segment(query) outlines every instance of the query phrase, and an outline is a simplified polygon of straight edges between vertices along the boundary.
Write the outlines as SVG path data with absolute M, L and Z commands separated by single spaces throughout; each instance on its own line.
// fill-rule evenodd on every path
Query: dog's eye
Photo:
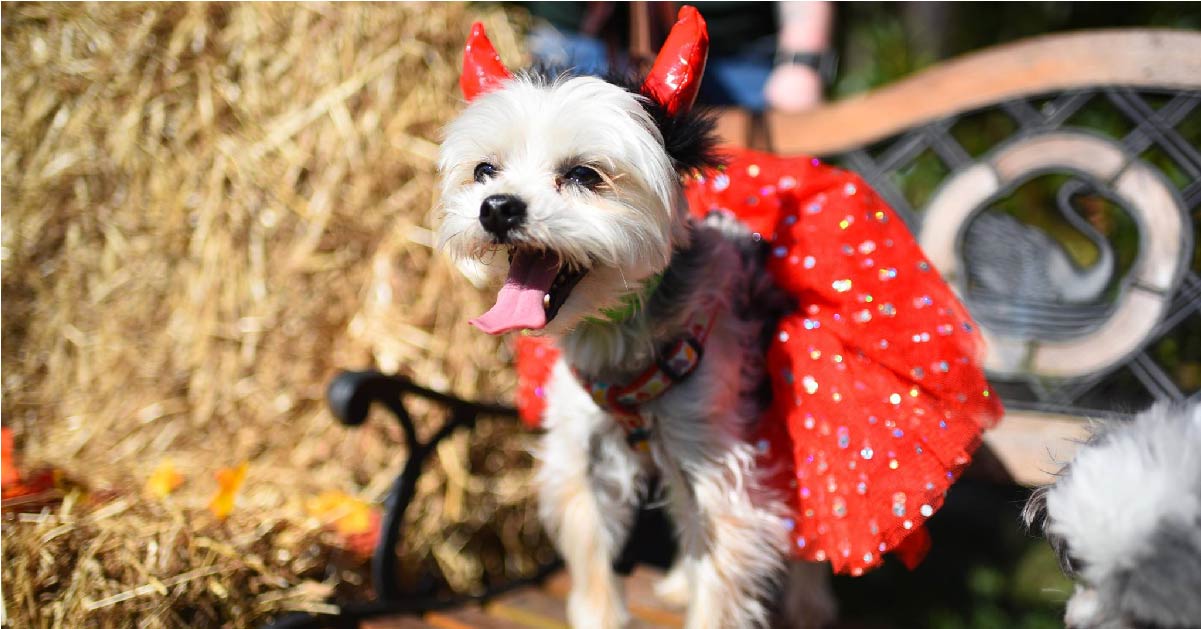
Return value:
M 601 183 L 602 179 L 595 169 L 585 166 L 579 165 L 571 168 L 565 174 L 565 180 L 580 186 L 591 188 Z
M 474 168 L 474 181 L 478 183 L 482 183 L 486 180 L 496 175 L 497 169 L 493 164 L 486 162 L 481 162 Z

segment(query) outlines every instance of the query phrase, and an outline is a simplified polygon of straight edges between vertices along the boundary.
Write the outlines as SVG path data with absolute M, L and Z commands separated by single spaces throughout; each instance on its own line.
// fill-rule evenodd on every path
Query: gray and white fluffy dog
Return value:
M 1102 425 L 1061 472 L 1056 483 L 1035 492 L 1023 513 L 1028 525 L 1042 529 L 1059 558 L 1064 571 L 1078 583 L 1066 607 L 1065 622 L 1069 627 L 1094 629 L 1201 628 L 1201 405 L 1186 406 L 1159 404 L 1127 421 Z
M 507 277 L 494 307 L 472 323 L 490 333 L 533 328 L 556 338 L 563 354 L 549 382 L 537 477 L 540 516 L 565 560 L 572 582 L 567 614 L 573 627 L 620 628 L 629 620 L 612 562 L 621 550 L 652 475 L 662 479 L 680 537 L 681 560 L 658 590 L 665 598 L 688 602 L 687 628 L 757 627 L 783 616 L 794 626 L 815 626 L 833 617 L 834 602 L 825 581 L 828 567 L 788 562 L 789 533 L 778 499 L 761 483 L 753 446 L 744 438 L 765 407 L 764 338 L 782 305 L 764 271 L 760 245 L 733 220 L 690 220 L 680 181 L 681 174 L 714 164 L 712 124 L 702 116 L 668 116 L 637 88 L 586 76 L 546 76 L 521 74 L 475 97 L 446 130 L 440 157 L 441 186 L 439 244 L 470 278 Z M 686 380 L 640 408 L 655 419 L 655 433 L 645 453 L 629 447 L 622 429 L 589 397 L 570 369 L 621 382 L 654 363 L 658 347 L 683 335 L 698 312 L 716 308 L 718 313 L 704 349 L 706 358 Z M 594 318 L 640 292 L 646 299 L 631 317 L 616 323 Z M 660 273 L 664 279 L 648 298 L 643 286 Z

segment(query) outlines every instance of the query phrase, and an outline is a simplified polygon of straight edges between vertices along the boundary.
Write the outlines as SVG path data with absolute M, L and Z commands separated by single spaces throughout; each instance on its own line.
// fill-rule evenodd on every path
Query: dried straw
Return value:
M 3 584 L 8 620 L 20 627 L 250 626 L 283 609 L 322 610 L 325 595 L 364 595 L 363 575 L 304 511 L 305 499 L 329 489 L 380 499 L 403 458 L 396 428 L 379 418 L 359 431 L 341 428 L 323 407 L 323 388 L 337 368 L 375 366 L 408 373 L 426 384 L 472 398 L 504 399 L 513 385 L 505 348 L 463 324 L 486 301 L 431 250 L 434 163 L 439 130 L 458 109 L 457 68 L 463 38 L 472 19 L 483 19 L 503 55 L 521 49 L 508 13 L 456 4 L 245 4 L 16 4 L 3 7 L 3 415 L 26 462 L 56 465 L 87 488 L 37 514 L 4 515 Z M 529 505 L 527 441 L 508 425 L 485 425 L 446 444 L 422 487 L 404 552 L 411 572 L 436 569 L 458 590 L 529 569 L 534 548 L 544 549 Z M 232 517 L 220 522 L 205 510 L 216 468 L 250 461 L 249 475 Z M 165 501 L 143 495 L 142 484 L 166 456 L 189 480 Z

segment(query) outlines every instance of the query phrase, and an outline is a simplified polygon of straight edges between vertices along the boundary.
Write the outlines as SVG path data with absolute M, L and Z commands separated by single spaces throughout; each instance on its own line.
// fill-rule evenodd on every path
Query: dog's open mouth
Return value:
M 524 249 L 513 249 L 510 253 L 510 270 L 503 286 L 498 293 L 495 305 L 485 313 L 469 322 L 486 333 L 495 335 L 519 329 L 542 329 L 554 318 L 574 287 L 587 274 L 587 269 L 573 269 L 563 263 L 555 252 Z

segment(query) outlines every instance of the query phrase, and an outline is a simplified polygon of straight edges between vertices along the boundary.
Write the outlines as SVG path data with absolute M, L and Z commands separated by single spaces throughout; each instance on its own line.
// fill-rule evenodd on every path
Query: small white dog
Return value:
M 1060 559 L 1064 571 L 1078 583 L 1068 603 L 1064 621 L 1070 627 L 1085 629 L 1201 628 L 1201 404 L 1183 407 L 1159 404 L 1127 421 L 1101 427 L 1061 472 L 1056 484 L 1037 491 L 1024 510 L 1028 525 L 1041 527 Z
M 709 120 L 696 116 L 667 130 L 660 125 L 648 100 L 625 88 L 594 77 L 547 78 L 527 73 L 476 99 L 447 129 L 441 155 L 443 220 L 440 231 L 441 246 L 471 274 L 508 266 L 508 276 L 495 307 L 472 323 L 490 334 L 530 327 L 558 337 L 566 360 L 557 364 L 549 389 L 539 480 L 540 512 L 568 566 L 573 582 L 568 611 L 574 627 L 620 627 L 628 620 L 611 563 L 623 545 L 650 476 L 657 471 L 667 482 L 674 519 L 681 528 L 682 562 L 674 579 L 676 599 L 691 590 L 687 627 L 745 627 L 766 625 L 788 545 L 788 533 L 752 469 L 753 447 L 739 437 L 762 410 L 762 337 L 775 299 L 750 235 L 733 224 L 691 224 L 681 191 L 678 172 L 715 165 Z M 715 306 L 740 310 L 739 316 L 720 317 L 703 350 L 707 358 L 687 380 L 644 408 L 655 416 L 656 437 L 648 455 L 630 447 L 611 417 L 600 409 L 567 367 L 619 381 L 638 375 L 662 345 L 686 333 L 689 323 Z M 616 325 L 596 314 L 624 307 L 622 302 L 662 272 L 661 286 L 631 318 Z M 814 568 L 798 567 L 796 575 L 817 574 L 817 584 L 799 584 L 799 597 L 819 601 L 818 610 L 791 610 L 790 616 L 833 615 L 833 601 Z M 679 145 L 671 154 L 664 150 L 665 142 Z
M 574 627 L 621 627 L 628 619 L 611 562 L 619 553 L 652 476 L 661 479 L 680 538 L 680 561 L 658 592 L 668 598 L 689 601 L 686 623 L 691 629 L 765 626 L 774 620 L 800 627 L 822 625 L 836 614 L 824 564 L 787 561 L 791 551 L 806 547 L 794 507 L 756 458 L 766 441 L 751 442 L 772 397 L 765 355 L 769 343 L 788 340 L 775 324 L 796 303 L 776 286 L 766 268 L 767 244 L 736 220 L 717 212 L 704 221 L 691 219 L 680 178 L 716 165 L 712 120 L 689 111 L 703 67 L 707 37 L 697 11 L 686 6 L 645 83 L 626 86 L 592 77 L 510 75 L 477 25 L 469 41 L 461 83 L 470 105 L 447 128 L 441 152 L 440 245 L 471 278 L 505 277 L 494 307 L 471 323 L 490 334 L 529 329 L 555 338 L 562 353 L 546 386 L 546 406 L 538 476 L 540 513 L 567 565 L 572 581 L 567 613 Z M 864 439 L 850 449 L 847 427 L 804 424 L 844 458 L 837 473 L 859 475 L 837 485 L 825 459 L 817 460 L 811 482 L 799 470 L 791 478 L 791 493 L 809 494 L 797 479 L 823 487 L 823 515 L 836 520 L 831 528 L 850 526 L 841 492 L 868 500 L 867 470 L 893 475 L 902 457 L 913 456 L 914 492 L 905 494 L 882 480 L 876 497 L 891 529 L 863 518 L 864 547 L 842 548 L 839 560 L 869 567 L 930 515 L 972 446 L 956 444 L 937 467 L 923 467 L 950 438 L 902 442 L 901 435 L 925 421 L 936 432 L 956 416 L 919 407 L 906 416 L 896 411 L 921 402 L 919 386 L 906 384 L 904 400 L 894 387 L 878 397 L 890 415 L 880 419 L 880 457 Z M 902 368 L 906 378 L 918 378 L 969 369 L 967 357 L 947 361 L 931 354 L 924 367 Z M 905 341 L 925 349 L 971 325 L 930 322 L 929 333 L 917 332 Z M 898 274 L 895 268 L 868 268 L 876 242 L 867 239 L 858 245 L 872 281 L 887 282 Z M 830 350 L 824 359 L 832 373 L 867 363 L 862 350 L 844 356 Z M 949 318 L 963 311 L 915 292 L 904 301 Z M 977 371 L 975 379 L 960 377 L 975 395 L 990 395 Z M 874 205 L 863 222 L 882 226 L 890 220 Z M 824 284 L 851 299 L 849 278 Z M 926 261 L 913 258 L 914 281 L 931 269 Z M 826 405 L 842 400 L 838 389 L 822 389 Z M 891 302 L 878 304 L 881 319 L 897 314 Z M 838 184 L 839 195 L 855 195 L 855 184 Z M 811 394 L 819 385 L 806 375 L 804 385 Z M 895 239 L 881 237 L 879 248 L 893 247 Z
M 739 247 L 751 238 L 714 225 L 690 225 L 673 163 L 665 152 L 653 117 L 633 93 L 594 77 L 575 77 L 553 83 L 529 74 L 482 98 L 449 127 L 441 161 L 444 175 L 442 241 L 451 254 L 470 261 L 504 261 L 509 256 L 512 270 L 494 308 L 474 322 L 488 333 L 529 326 L 558 336 L 566 359 L 558 364 L 549 388 L 539 480 L 540 511 L 574 579 L 568 614 L 574 627 L 619 627 L 627 620 L 611 563 L 621 548 L 654 469 L 668 481 L 674 519 L 681 527 L 687 578 L 677 577 L 677 587 L 694 584 L 688 627 L 746 627 L 766 624 L 769 600 L 788 548 L 787 530 L 757 486 L 752 446 L 738 437 L 763 409 L 755 393 L 763 380 L 762 371 L 761 335 L 770 315 L 763 270 Z M 620 381 L 630 379 L 655 359 L 655 350 L 684 333 L 697 314 L 734 300 L 727 306 L 765 311 L 719 319 L 704 349 L 707 358 L 690 378 L 644 408 L 655 415 L 657 436 L 648 456 L 628 446 L 625 436 L 580 385 L 568 367 Z M 621 308 L 623 298 L 666 269 L 662 284 L 670 293 L 657 292 L 636 315 L 619 325 L 588 318 L 603 310 Z M 738 296 L 735 285 L 749 287 Z

